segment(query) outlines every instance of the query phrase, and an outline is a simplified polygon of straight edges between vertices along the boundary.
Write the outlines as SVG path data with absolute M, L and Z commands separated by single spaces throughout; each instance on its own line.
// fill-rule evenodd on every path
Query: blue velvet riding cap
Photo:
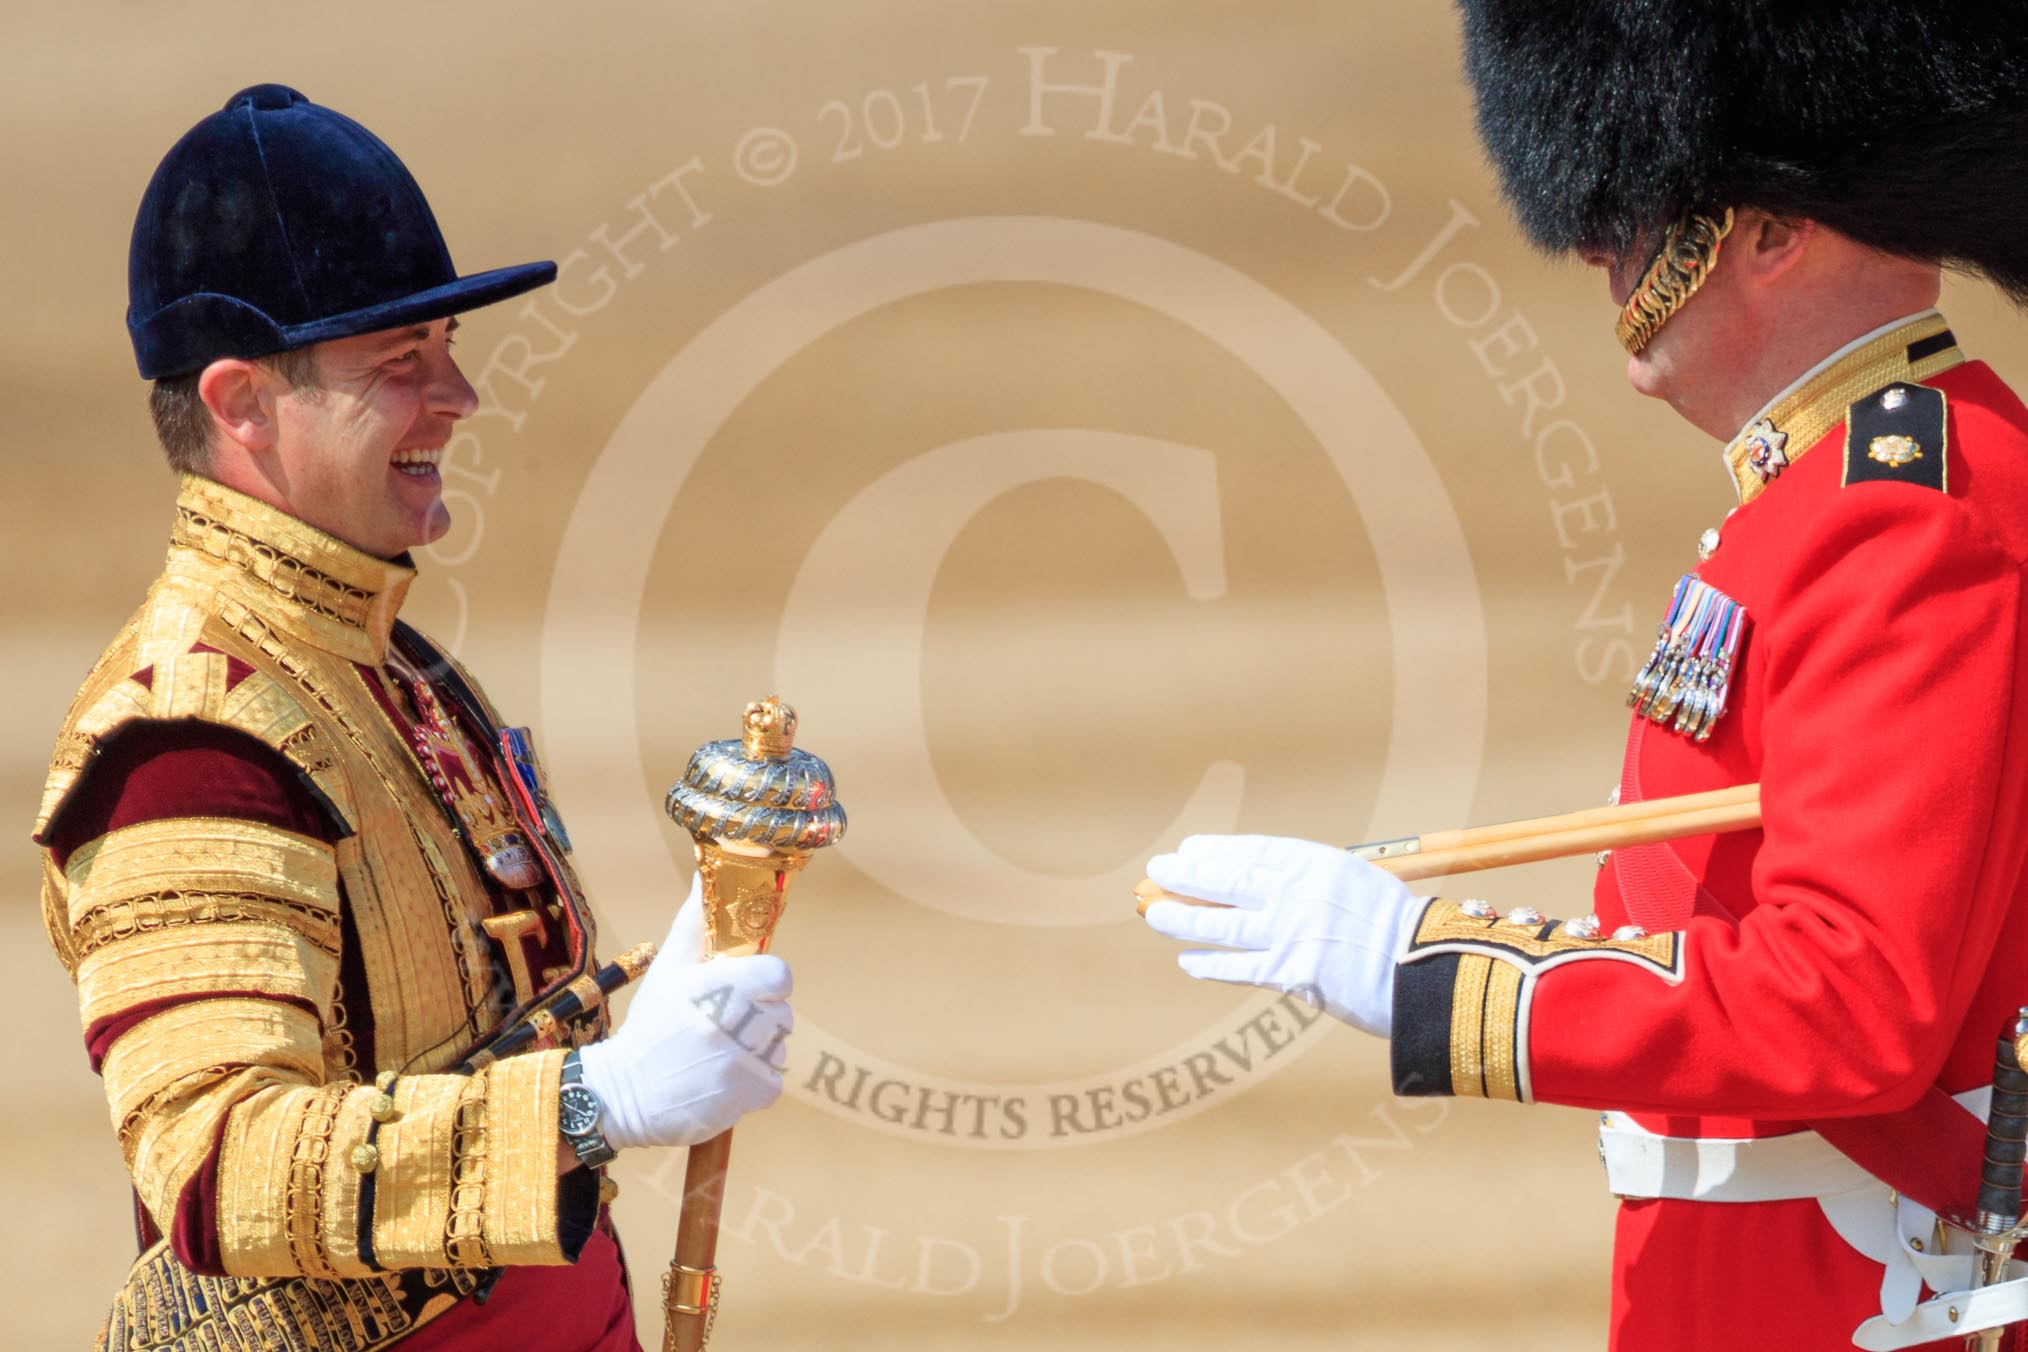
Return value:
M 418 184 L 392 151 L 366 128 L 284 86 L 269 84 L 243 90 L 186 134 L 160 163 L 142 199 L 131 242 L 127 322 L 141 376 L 152 379 L 191 373 L 220 357 L 257 357 L 318 342 L 446 316 L 512 297 L 555 279 L 554 262 L 534 262 L 460 277 Z

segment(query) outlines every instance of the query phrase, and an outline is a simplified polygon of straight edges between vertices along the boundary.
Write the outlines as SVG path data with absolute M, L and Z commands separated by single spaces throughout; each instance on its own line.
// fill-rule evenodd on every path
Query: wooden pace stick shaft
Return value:
M 1583 809 L 1549 817 L 1527 819 L 1429 833 L 1417 838 L 1423 854 L 1521 838 L 1531 838 L 1595 827 L 1618 828 L 1656 817 L 1672 817 L 1704 809 L 1750 808 L 1758 822 L 1759 784 L 1748 784 L 1694 794 Z
M 1758 783 L 1709 792 L 1585 810 L 1561 815 L 1438 832 L 1410 840 L 1351 847 L 1353 852 L 1367 854 L 1375 865 L 1408 882 L 1704 834 L 1750 829 L 1761 824 Z M 1218 904 L 1166 892 L 1146 878 L 1134 888 L 1140 915 L 1156 901 L 1172 900 L 1199 905 Z

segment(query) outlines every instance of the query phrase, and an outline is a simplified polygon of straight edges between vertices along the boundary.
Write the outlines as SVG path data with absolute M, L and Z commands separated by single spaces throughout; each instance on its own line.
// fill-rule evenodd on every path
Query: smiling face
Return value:
M 454 318 L 317 344 L 314 349 L 315 380 L 303 386 L 278 385 L 272 400 L 272 437 L 265 477 L 282 499 L 274 504 L 313 526 L 377 557 L 392 557 L 441 538 L 451 525 L 438 464 L 456 423 L 476 410 L 477 396 L 450 355 Z

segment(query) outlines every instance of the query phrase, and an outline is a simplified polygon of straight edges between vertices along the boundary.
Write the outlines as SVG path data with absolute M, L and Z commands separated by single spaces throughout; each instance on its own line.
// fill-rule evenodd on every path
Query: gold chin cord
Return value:
M 787 890 L 815 850 L 832 844 L 843 834 L 847 818 L 836 800 L 833 777 L 823 761 L 793 745 L 798 720 L 794 710 L 773 696 L 745 707 L 741 738 L 708 743 L 693 755 L 683 777 L 667 794 L 666 810 L 693 838 L 706 914 L 703 958 L 765 953 L 785 906 Z M 721 1303 L 715 1253 L 731 1140 L 729 1131 L 690 1148 L 673 1260 L 664 1280 L 665 1352 L 701 1352 Z
M 1645 349 L 1668 319 L 1698 290 L 1717 262 L 1722 242 L 1734 225 L 1734 210 L 1726 207 L 1721 217 L 1691 211 L 1669 226 L 1653 261 L 1625 304 L 1615 327 L 1615 337 L 1630 354 L 1638 355 Z

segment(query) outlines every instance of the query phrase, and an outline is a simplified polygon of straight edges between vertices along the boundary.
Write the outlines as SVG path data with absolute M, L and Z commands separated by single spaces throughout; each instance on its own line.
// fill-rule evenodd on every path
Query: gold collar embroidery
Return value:
M 1752 500 L 1781 472 L 1804 455 L 1845 418 L 1850 404 L 1895 381 L 1923 382 L 1966 361 L 1942 316 L 1932 309 L 1832 359 L 1769 406 L 1738 434 L 1724 452 L 1742 505 Z
M 196 475 L 183 476 L 171 538 L 170 564 L 197 568 L 225 594 L 242 603 L 275 628 L 303 642 L 352 661 L 377 665 L 385 659 L 390 631 L 415 572 L 411 566 L 374 557 L 253 498 Z

